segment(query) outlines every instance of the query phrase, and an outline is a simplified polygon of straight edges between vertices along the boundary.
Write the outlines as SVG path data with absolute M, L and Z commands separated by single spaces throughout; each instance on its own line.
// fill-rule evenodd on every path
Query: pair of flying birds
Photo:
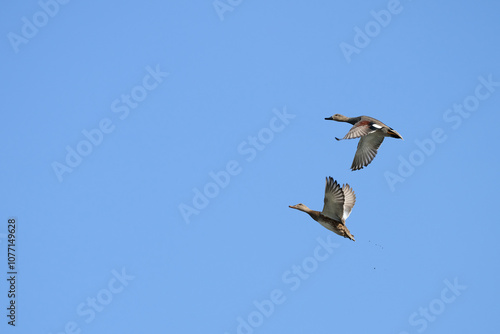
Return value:
M 332 177 L 326 178 L 326 183 L 323 212 L 321 212 L 309 209 L 307 206 L 301 203 L 290 207 L 307 213 L 316 221 L 326 228 L 341 236 L 355 241 L 354 237 L 345 225 L 345 221 L 349 216 L 355 203 L 356 199 L 354 192 L 350 186 L 346 184 L 341 187 Z M 399 133 L 378 120 L 368 116 L 348 117 L 338 114 L 336 114 L 324 120 L 331 120 L 353 124 L 353 126 L 349 131 L 342 139 L 347 139 L 360 138 L 351 168 L 354 171 L 369 165 L 375 157 L 379 148 L 385 137 L 389 137 L 403 139 Z

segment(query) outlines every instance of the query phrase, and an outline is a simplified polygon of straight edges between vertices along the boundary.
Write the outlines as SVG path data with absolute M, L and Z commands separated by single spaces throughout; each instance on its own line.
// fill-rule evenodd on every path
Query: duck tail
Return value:
M 397 131 L 393 129 L 389 129 L 387 132 L 387 134 L 391 137 L 396 138 L 403 139 L 403 138 Z
M 355 239 L 353 235 L 351 234 L 349 230 L 345 229 L 344 237 L 347 238 L 348 238 L 353 241 L 355 241 Z

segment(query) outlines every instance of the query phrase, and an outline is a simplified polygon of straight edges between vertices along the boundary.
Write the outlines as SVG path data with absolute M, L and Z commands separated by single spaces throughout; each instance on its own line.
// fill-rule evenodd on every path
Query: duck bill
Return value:
M 390 135 L 390 136 L 394 138 L 398 138 L 403 140 L 403 137 L 395 130 L 391 129 L 386 132 Z
M 332 115 L 331 117 L 325 118 L 325 120 L 333 120 L 333 119 Z

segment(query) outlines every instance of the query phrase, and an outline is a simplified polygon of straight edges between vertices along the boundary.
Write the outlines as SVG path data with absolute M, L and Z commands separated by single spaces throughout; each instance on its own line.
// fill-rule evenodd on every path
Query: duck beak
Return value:
M 325 118 L 325 120 L 333 120 L 333 119 L 332 115 L 331 117 Z

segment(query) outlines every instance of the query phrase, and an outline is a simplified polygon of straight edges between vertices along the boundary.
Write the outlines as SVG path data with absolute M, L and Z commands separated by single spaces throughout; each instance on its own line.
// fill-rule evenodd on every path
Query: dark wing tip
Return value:
M 326 186 L 328 190 L 328 191 L 332 191 L 336 188 L 337 184 L 337 181 L 332 178 L 331 176 L 330 176 L 326 178 Z

